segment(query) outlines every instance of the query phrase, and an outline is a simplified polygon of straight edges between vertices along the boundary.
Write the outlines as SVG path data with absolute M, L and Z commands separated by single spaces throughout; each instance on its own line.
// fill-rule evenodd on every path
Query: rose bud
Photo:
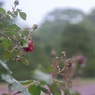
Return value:
M 34 30 L 38 28 L 37 24 L 35 24 L 32 26 L 32 30 L 33 28 Z
M 16 1 L 14 2 L 15 6 L 19 5 L 19 4 L 18 0 L 14 0 Z
M 26 52 L 32 52 L 34 48 L 33 42 L 29 41 L 27 41 L 28 43 L 28 47 L 23 47 L 23 50 Z

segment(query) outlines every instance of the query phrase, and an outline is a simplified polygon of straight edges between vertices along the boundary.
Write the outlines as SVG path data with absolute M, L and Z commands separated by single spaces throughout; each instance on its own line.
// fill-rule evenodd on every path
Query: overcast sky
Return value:
M 62 9 L 67 8 L 71 8 L 80 9 L 85 12 L 87 13 L 91 12 L 89 11 L 95 7 L 95 0 L 19 0 L 19 4 L 20 3 L 17 7 L 27 14 L 27 20 L 25 21 L 22 20 L 18 23 L 23 24 L 21 23 L 28 24 L 30 26 L 34 25 L 32 24 L 38 24 L 38 26 L 46 14 L 56 8 L 64 8 Z M 15 0 L 0 0 L 0 1 L 4 1 L 5 3 L 4 8 L 7 10 L 11 10 L 11 6 L 12 7 Z

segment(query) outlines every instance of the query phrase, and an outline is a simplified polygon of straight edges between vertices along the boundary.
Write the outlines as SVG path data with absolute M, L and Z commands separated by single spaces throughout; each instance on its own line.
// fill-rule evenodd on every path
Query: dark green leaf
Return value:
M 13 85 L 11 84 L 9 84 L 8 87 L 9 91 L 13 92 L 15 89 Z
M 9 23 L 11 19 L 9 15 L 6 15 L 6 19 Z
M 5 15 L 6 13 L 6 11 L 2 8 L 0 8 L 0 12 L 4 13 Z
M 19 82 L 23 85 L 27 85 L 33 82 L 33 80 L 29 81 L 21 81 Z
M 11 15 L 13 13 L 10 11 L 8 11 L 7 14 Z
M 45 87 L 41 86 L 40 85 L 40 89 L 45 93 L 48 93 L 48 91 Z
M 70 95 L 70 91 L 68 89 L 64 89 L 66 90 L 62 90 L 68 95 Z
M 44 81 L 40 81 L 40 85 L 46 85 L 46 82 Z
M 25 65 L 29 65 L 29 61 L 23 57 L 21 57 L 21 59 Z
M 40 86 L 38 85 L 31 85 L 28 89 L 29 92 L 34 95 L 40 95 L 41 91 Z
M 15 19 L 18 15 L 18 12 L 16 12 L 18 11 L 14 12 Z
M 20 16 L 23 20 L 26 20 L 26 14 L 23 12 L 19 12 Z
M 48 72 L 52 72 L 53 70 L 53 66 L 51 66 L 53 65 L 49 66 L 47 70 Z

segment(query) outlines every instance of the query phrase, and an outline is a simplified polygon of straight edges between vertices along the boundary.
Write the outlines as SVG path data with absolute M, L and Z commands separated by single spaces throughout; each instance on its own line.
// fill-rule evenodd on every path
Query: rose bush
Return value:
M 0 49 L 1 47 L 4 51 L 4 55 L 3 59 L 0 59 L 0 65 L 6 69 L 8 73 L 3 73 L 1 76 L 2 80 L 6 81 L 9 85 L 8 86 L 8 92 L 1 95 L 15 95 L 21 93 L 23 93 L 23 95 L 41 95 L 41 91 L 42 92 L 49 95 L 70 95 L 79 95 L 78 92 L 70 90 L 70 89 L 72 86 L 72 78 L 75 73 L 75 69 L 77 65 L 77 62 L 79 62 L 79 64 L 83 64 L 85 62 L 84 58 L 74 58 L 72 57 L 71 59 L 66 57 L 66 53 L 64 52 L 62 52 L 61 56 L 57 56 L 57 53 L 53 50 L 51 54 L 53 55 L 52 64 L 44 71 L 47 71 L 47 73 L 40 71 L 45 68 L 40 68 L 37 70 L 32 71 L 30 76 L 34 79 L 22 81 L 18 81 L 12 76 L 12 72 L 8 67 L 6 63 L 9 59 L 15 60 L 17 64 L 18 62 L 18 60 L 22 60 L 22 61 L 25 65 L 29 65 L 28 59 L 24 58 L 25 52 L 24 54 L 24 50 L 27 54 L 27 52 L 32 52 L 34 48 L 33 42 L 32 39 L 32 34 L 34 30 L 38 28 L 37 24 L 35 24 L 31 27 L 33 28 L 26 28 L 25 30 L 21 30 L 21 28 L 15 24 L 5 26 L 1 20 L 0 25 Z M 11 11 L 7 11 L 7 12 L 2 8 L 0 8 L 0 12 L 2 15 L 0 18 L 1 19 L 5 19 L 10 22 L 11 21 L 11 17 L 15 18 L 19 15 L 23 20 L 26 20 L 26 17 L 27 15 L 19 9 L 17 9 L 17 5 L 19 5 L 19 1 L 15 0 L 14 5 L 14 7 L 12 7 L 12 13 Z M 58 78 L 58 76 L 60 76 L 62 77 L 62 81 L 61 82 Z M 17 92 L 13 92 L 16 88 Z M 26 85 L 26 87 L 23 87 L 23 85 Z

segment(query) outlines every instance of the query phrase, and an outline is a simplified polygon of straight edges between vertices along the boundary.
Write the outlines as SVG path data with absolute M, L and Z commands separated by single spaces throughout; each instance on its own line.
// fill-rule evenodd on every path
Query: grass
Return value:
M 87 85 L 95 83 L 95 78 L 81 78 L 77 81 L 74 80 L 72 81 L 77 83 L 75 84 L 79 86 L 82 85 Z

